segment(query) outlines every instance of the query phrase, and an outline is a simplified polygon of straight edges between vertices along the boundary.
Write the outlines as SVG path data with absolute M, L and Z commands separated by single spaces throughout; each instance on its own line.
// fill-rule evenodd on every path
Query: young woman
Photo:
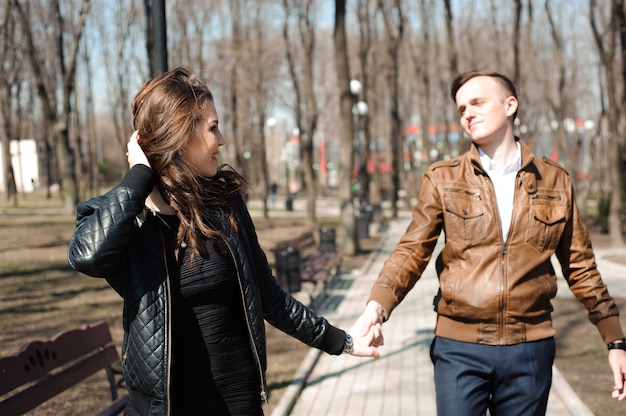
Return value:
M 80 204 L 77 209 L 77 228 L 70 242 L 68 256 L 71 266 L 87 275 L 105 278 L 124 300 L 123 325 L 122 368 L 131 399 L 126 414 L 155 415 L 263 415 L 262 402 L 266 400 L 266 352 L 264 320 L 309 345 L 331 354 L 350 353 L 354 355 L 377 357 L 378 353 L 364 338 L 355 339 L 316 315 L 278 286 L 258 241 L 254 227 L 242 197 L 248 184 L 239 174 L 219 163 L 218 154 L 225 141 L 219 129 L 218 117 L 210 89 L 183 66 L 149 80 L 135 96 L 132 104 L 135 132 L 127 144 L 130 169 L 120 183 L 105 194 Z

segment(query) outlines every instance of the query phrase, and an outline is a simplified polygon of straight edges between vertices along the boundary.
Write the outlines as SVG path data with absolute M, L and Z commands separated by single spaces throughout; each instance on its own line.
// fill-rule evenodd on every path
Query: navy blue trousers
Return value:
M 431 359 L 434 365 L 437 410 L 438 416 L 483 416 L 488 409 L 491 416 L 541 416 L 545 415 L 552 378 L 552 369 L 555 353 L 555 343 L 554 338 L 505 346 L 496 346 L 462 342 L 436 337 L 431 344 Z

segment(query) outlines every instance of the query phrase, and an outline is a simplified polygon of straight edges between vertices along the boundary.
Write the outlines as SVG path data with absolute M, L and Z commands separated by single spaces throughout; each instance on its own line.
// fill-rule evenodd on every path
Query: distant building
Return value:
M 10 150 L 11 160 L 13 168 L 18 192 L 31 192 L 35 191 L 39 184 L 39 164 L 37 152 L 37 142 L 33 139 L 26 139 L 22 140 L 12 140 L 10 143 Z M 0 192 L 5 192 L 5 176 L 6 170 L 4 158 L 4 152 L 0 152 Z

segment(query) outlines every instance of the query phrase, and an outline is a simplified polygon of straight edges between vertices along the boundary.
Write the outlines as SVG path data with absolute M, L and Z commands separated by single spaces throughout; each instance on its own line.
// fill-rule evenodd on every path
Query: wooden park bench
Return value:
M 100 412 L 97 416 L 110 416 L 123 414 L 127 399 L 127 395 L 118 398 L 118 384 L 115 379 L 115 373 L 111 365 L 120 361 L 117 350 L 113 344 L 107 322 L 100 322 L 92 325 L 85 325 L 80 328 L 63 331 L 46 341 L 34 341 L 24 344 L 17 353 L 0 358 L 0 416 L 17 416 L 33 409 L 46 401 L 78 384 L 83 380 L 101 370 L 105 369 L 108 379 L 112 402 L 108 407 Z
M 342 259 L 341 252 L 336 249 L 334 243 L 317 245 L 313 231 L 305 231 L 294 238 L 278 242 L 273 249 L 275 256 L 276 273 L 280 283 L 291 292 L 300 291 L 300 282 L 311 282 L 317 286 L 321 285 L 325 291 L 330 280 L 340 270 Z

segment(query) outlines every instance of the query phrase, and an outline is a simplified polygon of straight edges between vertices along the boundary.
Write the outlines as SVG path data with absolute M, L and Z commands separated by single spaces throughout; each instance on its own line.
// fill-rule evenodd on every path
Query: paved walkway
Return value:
M 436 416 L 433 370 L 429 355 L 429 347 L 433 335 L 435 316 L 432 307 L 432 300 L 437 288 L 437 278 L 432 261 L 421 279 L 394 312 L 391 318 L 384 326 L 385 346 L 381 348 L 382 357 L 378 360 L 365 359 L 344 355 L 337 357 L 311 350 L 271 416 L 312 416 L 368 416 L 393 415 Z M 361 269 L 338 277 L 329 296 L 325 300 L 327 307 L 322 314 L 332 322 L 343 328 L 349 328 L 361 313 L 366 299 L 379 271 L 408 225 L 409 217 L 404 217 L 390 224 L 383 236 L 378 248 Z M 592 415 L 555 367 L 553 385 L 550 397 L 547 416 L 587 416 Z M 603 260 L 604 254 L 626 253 L 626 248 L 596 251 L 599 267 L 612 293 L 626 293 L 626 267 L 618 266 Z M 560 287 L 559 293 L 568 296 L 569 289 Z

